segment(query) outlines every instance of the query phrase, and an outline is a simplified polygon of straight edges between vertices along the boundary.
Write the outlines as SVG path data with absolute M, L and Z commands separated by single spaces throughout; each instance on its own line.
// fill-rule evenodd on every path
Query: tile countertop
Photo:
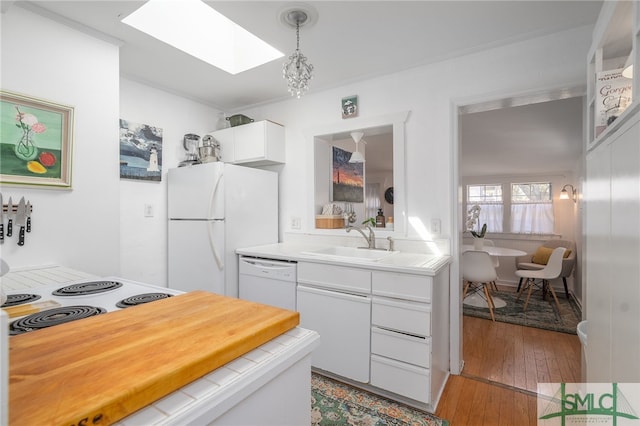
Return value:
M 236 254 L 261 258 L 294 261 L 303 261 L 350 266 L 360 266 L 372 269 L 399 272 L 415 273 L 426 275 L 434 275 L 451 262 L 451 256 L 447 255 L 426 254 L 405 252 L 400 252 L 376 261 L 348 258 L 343 258 L 306 254 L 306 252 L 332 247 L 331 245 L 284 242 L 280 243 L 236 249 Z
M 279 375 L 284 374 L 291 365 L 298 365 L 319 343 L 318 334 L 314 331 L 296 327 L 183 387 L 118 421 L 113 425 L 122 426 L 208 424 L 226 413 L 250 396 L 266 383 L 275 382 Z M 20 291 L 44 285 L 56 284 L 65 285 L 82 280 L 98 279 L 98 276 L 56 265 L 46 265 L 37 267 L 19 268 L 12 271 L 0 279 L 0 283 L 6 291 Z M 4 424 L 2 415 L 6 413 L 6 389 L 0 388 L 0 424 Z M 9 363 L 4 366 L 8 371 L 0 370 L 0 384 L 9 388 L 8 373 Z M 0 364 L 8 360 L 8 350 L 0 361 Z M 9 346 L 2 342 L 0 348 L 8 349 Z M 1 326 L 4 318 L 0 318 Z

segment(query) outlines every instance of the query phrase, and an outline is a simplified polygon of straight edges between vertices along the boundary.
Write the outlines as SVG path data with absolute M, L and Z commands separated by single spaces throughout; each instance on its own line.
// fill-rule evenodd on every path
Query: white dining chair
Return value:
M 462 267 L 464 287 L 463 294 L 463 300 L 469 291 L 483 295 L 487 303 L 492 320 L 495 321 L 494 310 L 495 306 L 491 294 L 490 289 L 491 283 L 497 281 L 497 275 L 491 258 L 487 252 L 481 251 L 469 250 L 462 253 Z
M 527 290 L 527 297 L 523 308 L 525 312 L 533 290 L 537 286 L 541 287 L 543 298 L 546 298 L 546 293 L 550 292 L 554 299 L 559 313 L 560 307 L 556 294 L 549 281 L 560 277 L 562 270 L 562 260 L 566 249 L 563 247 L 556 247 L 553 251 L 547 264 L 542 270 L 517 270 L 516 275 L 526 280 L 519 292 L 517 299 Z M 539 279 L 539 285 L 535 282 Z
M 494 268 L 497 269 L 500 265 L 498 256 L 490 256 L 492 260 Z M 495 244 L 493 240 L 485 239 L 484 240 L 484 245 L 486 246 L 495 247 Z M 493 290 L 498 291 L 497 284 L 498 283 L 495 281 L 491 283 L 491 285 Z

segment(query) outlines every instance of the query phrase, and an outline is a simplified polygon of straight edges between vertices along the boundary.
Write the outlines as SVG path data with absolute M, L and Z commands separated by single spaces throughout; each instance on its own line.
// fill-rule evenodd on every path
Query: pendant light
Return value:
M 352 153 L 349 163 L 363 163 L 366 161 L 365 160 L 364 156 L 360 153 L 358 149 L 358 145 L 365 133 L 361 132 L 351 132 L 351 136 L 353 139 L 355 143 L 356 147 L 356 149 L 354 153 Z M 365 143 L 367 142 L 363 141 L 361 142 Z
M 283 78 L 287 80 L 288 90 L 291 95 L 299 98 L 309 90 L 309 81 L 313 78 L 313 74 L 314 65 L 307 63 L 307 59 L 302 53 L 299 48 L 300 42 L 299 29 L 310 21 L 310 16 L 306 11 L 299 9 L 294 9 L 284 12 L 281 19 L 289 25 L 296 28 L 296 50 L 289 57 L 287 62 L 283 64 Z

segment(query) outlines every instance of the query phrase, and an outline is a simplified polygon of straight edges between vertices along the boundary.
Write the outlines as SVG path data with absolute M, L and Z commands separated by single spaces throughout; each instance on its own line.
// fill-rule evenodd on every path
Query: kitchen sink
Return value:
M 375 262 L 398 253 L 398 251 L 389 251 L 382 249 L 375 249 L 361 248 L 336 246 L 315 250 L 302 252 L 302 254 L 338 259 L 359 260 Z

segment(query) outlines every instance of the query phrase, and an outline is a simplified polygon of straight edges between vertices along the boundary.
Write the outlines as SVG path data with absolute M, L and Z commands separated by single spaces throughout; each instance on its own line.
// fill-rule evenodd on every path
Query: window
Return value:
M 502 189 L 502 185 L 498 184 L 485 184 L 481 185 L 467 185 L 467 213 L 472 206 L 476 205 L 480 206 L 480 213 L 475 227 L 479 230 L 483 224 L 487 223 L 487 232 L 503 232 L 503 213 L 504 209 L 503 204 Z
M 532 234 L 549 234 L 553 233 L 554 225 L 554 219 L 551 188 L 551 183 L 547 182 L 539 183 L 511 183 L 511 232 L 515 233 Z
M 554 230 L 554 219 L 552 199 L 552 187 L 550 182 L 523 182 L 525 183 L 483 184 L 472 184 L 466 186 L 466 215 L 464 219 L 468 219 L 470 209 L 477 204 L 480 208 L 478 220 L 473 224 L 473 229 L 478 230 L 486 223 L 488 232 L 498 233 L 505 232 L 524 234 L 552 234 Z M 465 229 L 470 230 L 469 224 L 465 224 Z M 503 187 L 505 192 L 503 197 Z

